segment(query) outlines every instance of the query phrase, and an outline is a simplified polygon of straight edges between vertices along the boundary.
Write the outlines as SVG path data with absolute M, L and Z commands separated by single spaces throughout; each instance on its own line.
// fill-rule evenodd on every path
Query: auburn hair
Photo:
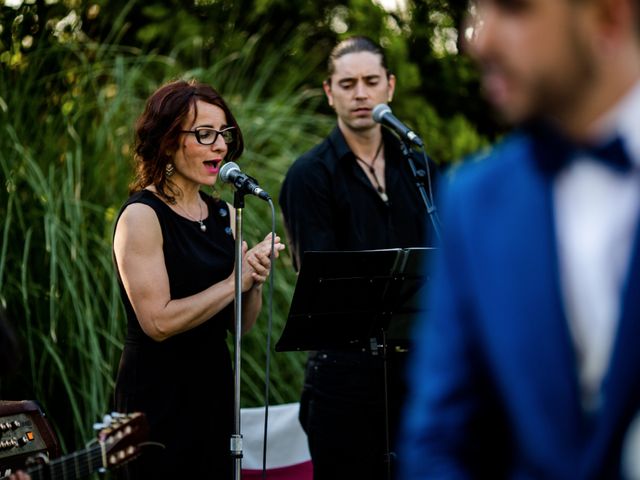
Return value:
M 135 163 L 135 178 L 129 188 L 131 194 L 152 185 L 156 187 L 157 193 L 170 202 L 175 201 L 176 188 L 166 174 L 166 169 L 179 147 L 179 138 L 185 120 L 193 107 L 194 116 L 197 116 L 197 100 L 217 106 L 224 111 L 228 127 L 235 127 L 235 136 L 225 159 L 234 160 L 240 157 L 244 148 L 242 133 L 236 120 L 221 95 L 209 85 L 192 80 L 193 81 L 176 81 L 163 85 L 148 98 L 144 111 L 136 122 L 134 159 Z

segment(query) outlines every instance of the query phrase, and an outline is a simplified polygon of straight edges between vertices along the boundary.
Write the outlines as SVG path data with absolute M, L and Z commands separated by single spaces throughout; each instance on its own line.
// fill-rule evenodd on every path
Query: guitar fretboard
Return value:
M 29 468 L 27 472 L 33 480 L 73 480 L 85 477 L 103 467 L 102 456 L 100 445 L 93 446 L 73 453 L 55 460 Z

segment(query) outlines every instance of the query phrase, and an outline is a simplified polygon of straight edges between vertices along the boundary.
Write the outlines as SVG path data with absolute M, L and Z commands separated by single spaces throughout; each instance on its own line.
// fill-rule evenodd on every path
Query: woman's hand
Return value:
M 243 297 L 243 305 L 242 332 L 243 334 L 249 331 L 255 323 L 262 306 L 262 291 L 261 287 L 268 277 L 271 265 L 271 245 L 272 237 L 270 233 L 265 239 L 248 251 L 245 244 L 243 251 L 242 288 L 243 292 L 248 292 Z M 284 249 L 285 245 L 281 243 L 280 237 L 275 236 L 274 241 L 274 257 L 277 258 L 280 251 Z
M 254 286 L 263 284 L 266 280 L 269 274 L 271 265 L 271 240 L 272 234 L 270 233 L 258 244 L 244 254 L 243 263 L 243 292 L 248 290 Z M 279 236 L 275 236 L 274 241 L 274 254 L 277 259 L 279 256 L 279 252 L 285 248 Z M 245 275 L 251 276 L 251 283 L 245 283 Z

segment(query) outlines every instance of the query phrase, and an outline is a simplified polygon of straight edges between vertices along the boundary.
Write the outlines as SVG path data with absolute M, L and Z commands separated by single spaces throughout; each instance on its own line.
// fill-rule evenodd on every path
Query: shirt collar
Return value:
M 329 135 L 329 139 L 335 150 L 336 156 L 339 159 L 341 159 L 348 155 L 353 155 L 353 154 L 346 141 L 339 127 L 336 125 Z
M 338 126 L 336 125 L 329 135 L 329 139 L 334 149 L 338 159 L 342 159 L 347 156 L 352 158 L 355 156 L 346 141 L 343 134 Z M 382 135 L 384 143 L 385 153 L 385 157 L 393 157 L 393 154 L 386 155 L 393 151 L 399 151 L 399 142 L 395 136 L 383 126 L 382 131 Z

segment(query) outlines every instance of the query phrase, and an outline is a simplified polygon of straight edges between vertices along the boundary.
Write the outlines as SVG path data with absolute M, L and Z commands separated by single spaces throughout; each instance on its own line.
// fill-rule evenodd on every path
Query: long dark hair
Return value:
M 175 187 L 166 174 L 166 165 L 171 162 L 172 155 L 179 147 L 179 137 L 183 122 L 193 107 L 197 116 L 196 101 L 200 100 L 219 107 L 224 111 L 228 125 L 235 127 L 235 137 L 229 148 L 226 160 L 234 160 L 240 157 L 244 148 L 242 133 L 233 115 L 221 95 L 209 85 L 193 81 L 176 81 L 164 85 L 154 92 L 147 101 L 145 109 L 136 124 L 135 156 L 136 176 L 130 187 L 130 194 L 140 190 L 150 185 L 154 185 L 160 195 L 170 202 L 174 201 L 176 193 Z

